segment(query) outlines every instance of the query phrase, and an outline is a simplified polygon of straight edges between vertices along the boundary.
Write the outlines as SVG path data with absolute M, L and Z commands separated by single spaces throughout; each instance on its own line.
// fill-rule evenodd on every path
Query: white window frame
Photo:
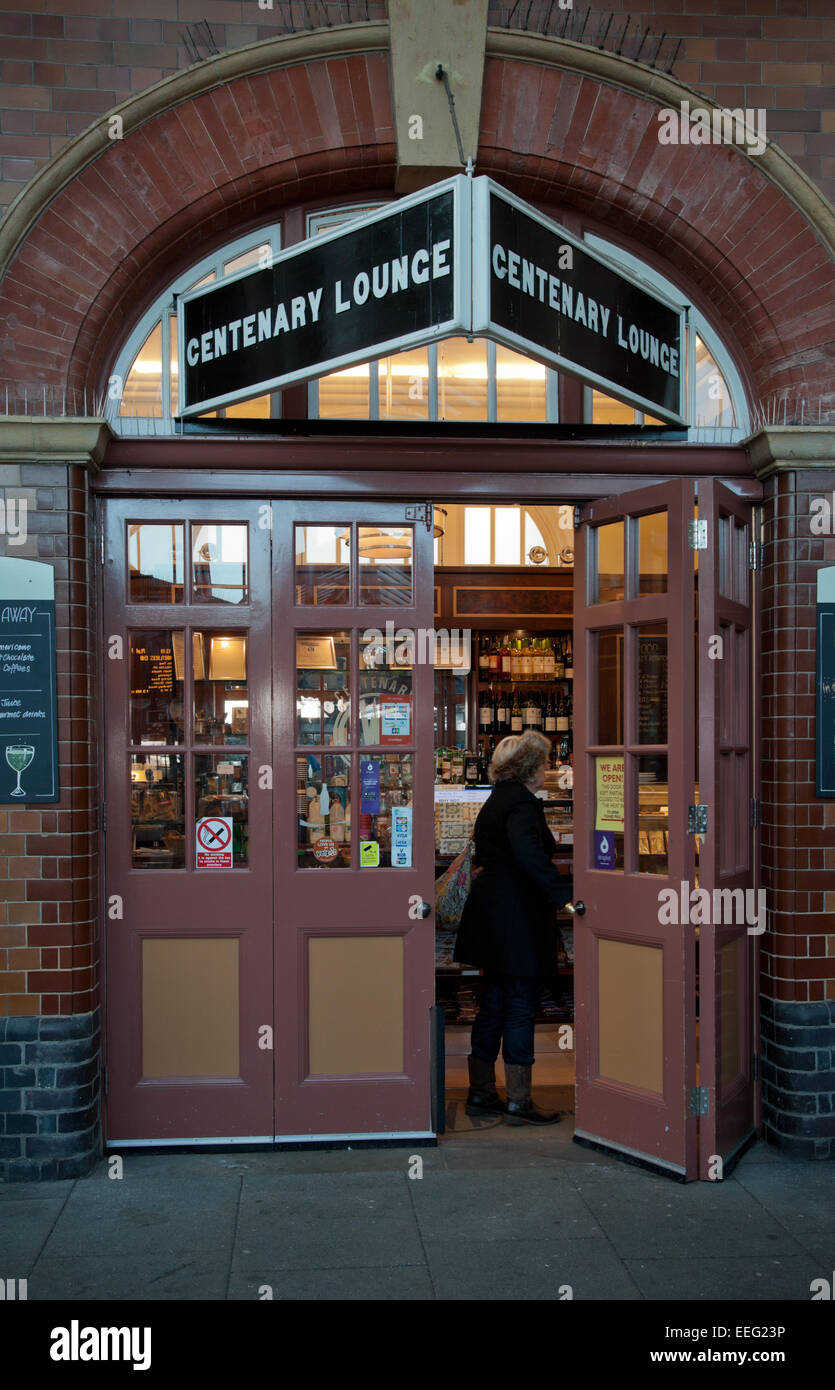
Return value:
M 174 434 L 180 426 L 171 413 L 168 384 L 170 380 L 170 317 L 176 314 L 176 297 L 186 292 L 213 270 L 217 281 L 223 278 L 223 264 L 261 245 L 269 244 L 272 256 L 281 250 L 281 223 L 276 223 L 231 241 L 193 265 L 168 286 L 165 292 L 159 296 L 134 327 L 118 355 L 110 380 L 117 376 L 125 384 L 135 360 L 152 329 L 161 319 L 162 396 L 162 416 L 120 416 L 121 395 L 111 400 L 109 390 L 106 408 L 106 419 L 115 433 L 123 435 Z
M 741 376 L 730 354 L 705 316 L 693 306 L 679 287 L 635 256 L 598 235 L 586 231 L 583 239 L 591 248 L 618 268 L 627 270 L 632 278 L 644 284 L 647 289 L 659 292 L 678 305 L 689 309 L 685 335 L 685 376 L 687 420 L 695 420 L 696 386 L 696 337 L 701 339 L 724 379 L 736 422 L 734 426 L 709 425 L 701 427 L 689 426 L 686 431 L 686 442 L 702 443 L 709 442 L 735 443 L 751 434 L 750 412 Z M 586 386 L 584 390 L 584 419 L 588 424 L 592 422 L 593 388 Z M 643 413 L 635 410 L 635 423 L 643 422 Z

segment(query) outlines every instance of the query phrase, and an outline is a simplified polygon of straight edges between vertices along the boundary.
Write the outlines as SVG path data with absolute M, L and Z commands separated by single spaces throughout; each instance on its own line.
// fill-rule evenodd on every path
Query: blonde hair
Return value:
M 489 781 L 494 782 L 509 780 L 515 780 L 525 783 L 531 779 L 540 765 L 549 759 L 552 748 L 551 740 L 532 729 L 520 735 L 510 735 L 501 740 L 494 751 L 488 771 Z

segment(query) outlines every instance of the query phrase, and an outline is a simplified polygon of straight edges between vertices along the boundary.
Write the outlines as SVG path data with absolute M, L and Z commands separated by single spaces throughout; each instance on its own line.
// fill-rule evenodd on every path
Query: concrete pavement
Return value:
M 499 1121 L 451 1131 L 436 1148 L 244 1153 L 125 1154 L 122 1179 L 109 1178 L 107 1160 L 87 1179 L 40 1185 L 14 1184 L 0 1186 L 0 1275 L 27 1279 L 29 1300 L 255 1300 L 270 1286 L 275 1299 L 370 1300 L 559 1299 L 570 1284 L 575 1300 L 809 1300 L 812 1279 L 830 1278 L 835 1267 L 835 1164 L 790 1160 L 760 1142 L 721 1184 L 679 1184 L 571 1144 L 571 1116 L 557 1127 L 512 1129 Z

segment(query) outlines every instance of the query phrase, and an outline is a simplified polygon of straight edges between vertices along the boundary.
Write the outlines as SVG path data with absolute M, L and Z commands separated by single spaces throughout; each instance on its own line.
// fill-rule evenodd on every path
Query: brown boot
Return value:
M 468 1057 L 469 1079 L 469 1088 L 466 1104 L 466 1113 L 473 1116 L 484 1115 L 504 1115 L 505 1107 L 496 1089 L 495 1064 L 471 1055 Z
M 559 1113 L 542 1111 L 531 1101 L 531 1087 L 532 1065 L 505 1064 L 506 1087 L 508 1100 L 504 1119 L 510 1125 L 528 1124 L 543 1125 L 558 1123 L 560 1119 Z

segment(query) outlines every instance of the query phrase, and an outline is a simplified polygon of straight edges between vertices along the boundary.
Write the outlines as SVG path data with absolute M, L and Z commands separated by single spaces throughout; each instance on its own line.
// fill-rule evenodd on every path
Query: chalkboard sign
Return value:
M 816 795 L 820 797 L 835 797 L 835 566 L 818 571 L 817 582 L 816 644 L 817 648 L 816 673 Z
M 58 802 L 60 796 L 58 773 L 54 579 L 52 566 L 40 562 L 0 556 L 0 804 L 15 806 Z

